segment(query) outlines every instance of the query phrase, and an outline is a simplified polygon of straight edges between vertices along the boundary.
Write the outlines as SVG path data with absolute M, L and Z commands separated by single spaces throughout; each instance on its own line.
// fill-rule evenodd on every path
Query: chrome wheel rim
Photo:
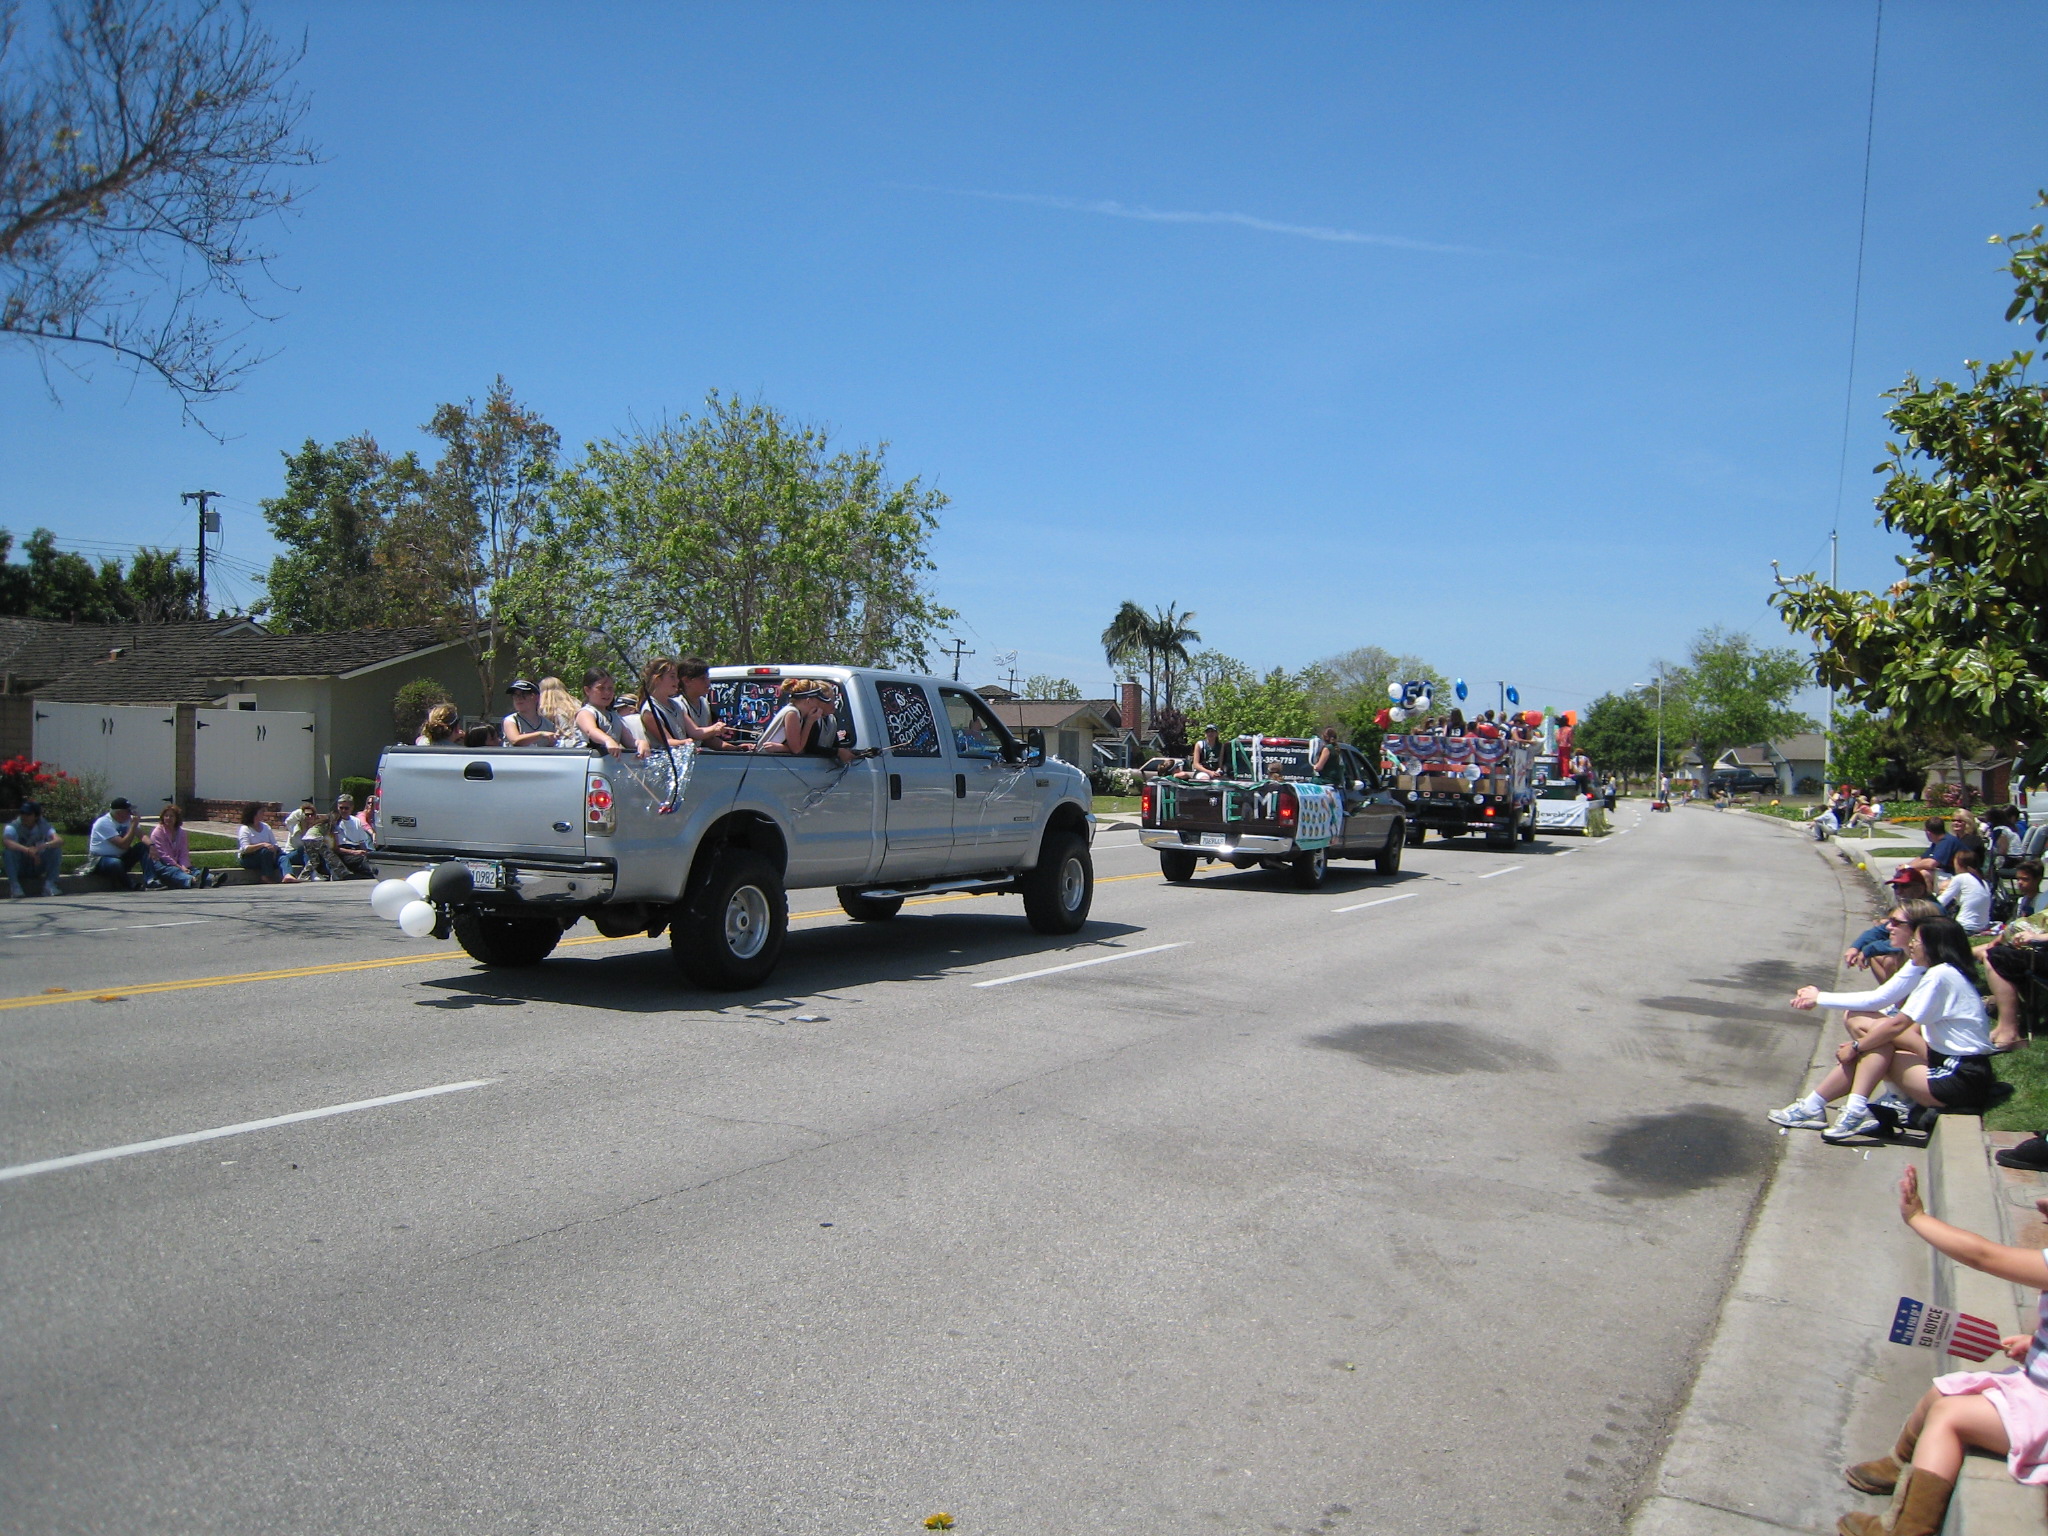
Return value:
M 769 934 L 769 904 L 764 893 L 755 886 L 743 886 L 731 894 L 724 916 L 724 936 L 727 949 L 736 958 L 746 960 L 758 955 L 767 942 Z
M 1060 898 L 1063 910 L 1071 912 L 1079 909 L 1086 890 L 1086 874 L 1081 861 L 1077 858 L 1070 857 L 1062 866 L 1060 878 Z

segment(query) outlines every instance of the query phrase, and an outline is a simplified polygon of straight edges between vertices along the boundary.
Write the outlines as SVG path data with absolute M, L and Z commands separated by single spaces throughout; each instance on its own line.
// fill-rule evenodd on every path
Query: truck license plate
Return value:
M 1205 847 L 1218 848 L 1228 847 L 1228 838 L 1222 834 L 1211 833 L 1202 835 L 1201 845 Z
M 505 887 L 504 867 L 500 862 L 490 861 L 462 860 L 472 876 L 473 887 L 478 890 L 502 891 Z

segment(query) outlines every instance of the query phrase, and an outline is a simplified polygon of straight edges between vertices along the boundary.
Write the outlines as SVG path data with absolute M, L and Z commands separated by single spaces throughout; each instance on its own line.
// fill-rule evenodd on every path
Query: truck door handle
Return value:
M 892 773 L 888 775 L 889 795 L 891 800 L 902 800 L 902 783 L 901 774 Z
M 964 799 L 966 795 L 966 779 L 964 774 L 955 774 L 955 782 L 956 798 Z

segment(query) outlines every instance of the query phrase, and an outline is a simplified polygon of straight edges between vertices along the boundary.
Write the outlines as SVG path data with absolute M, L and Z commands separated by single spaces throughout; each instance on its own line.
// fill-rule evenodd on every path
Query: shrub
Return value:
M 34 798 L 55 776 L 42 762 L 23 756 L 16 756 L 0 762 L 0 803 L 17 806 L 23 799 Z
M 1809 776 L 1799 779 L 1794 793 L 1804 795 L 1817 795 L 1821 793 L 1823 786 L 1818 779 Z
M 46 817 L 61 833 L 87 833 L 93 820 L 105 810 L 110 797 L 106 777 L 101 774 L 88 772 L 75 776 L 58 771 L 38 792 Z
M 429 712 L 438 704 L 454 702 L 444 686 L 434 679 L 422 677 L 404 684 L 396 692 L 393 702 L 393 717 L 400 742 L 409 744 L 416 739 Z
M 1110 796 L 1136 796 L 1142 792 L 1145 777 L 1139 769 L 1109 768 L 1090 775 L 1091 787 L 1095 793 Z
M 345 776 L 340 780 L 339 793 L 350 796 L 354 804 L 359 810 L 367 805 L 375 790 L 375 777 Z

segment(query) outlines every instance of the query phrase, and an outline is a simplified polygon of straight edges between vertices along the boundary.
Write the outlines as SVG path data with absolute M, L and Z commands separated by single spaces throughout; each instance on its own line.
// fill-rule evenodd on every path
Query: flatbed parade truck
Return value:
M 1518 840 L 1533 841 L 1538 823 L 1538 802 L 1543 780 L 1536 767 L 1536 744 L 1475 734 L 1452 735 L 1430 732 L 1411 734 L 1390 733 L 1383 739 L 1383 753 L 1393 772 L 1393 790 L 1404 809 L 1410 842 L 1419 846 L 1431 830 L 1444 837 L 1480 834 L 1491 846 L 1510 847 Z
M 1334 769 L 1319 777 L 1310 766 L 1317 743 L 1295 738 L 1245 736 L 1228 743 L 1228 772 L 1212 779 L 1185 773 L 1159 777 L 1146 785 L 1142 796 L 1140 842 L 1159 851 L 1162 873 L 1168 881 L 1187 882 L 1201 864 L 1220 860 L 1243 870 L 1255 867 L 1287 871 L 1304 889 L 1322 885 L 1330 859 L 1372 859 L 1379 874 L 1397 874 L 1407 834 L 1402 810 L 1377 768 L 1351 746 L 1338 744 Z

